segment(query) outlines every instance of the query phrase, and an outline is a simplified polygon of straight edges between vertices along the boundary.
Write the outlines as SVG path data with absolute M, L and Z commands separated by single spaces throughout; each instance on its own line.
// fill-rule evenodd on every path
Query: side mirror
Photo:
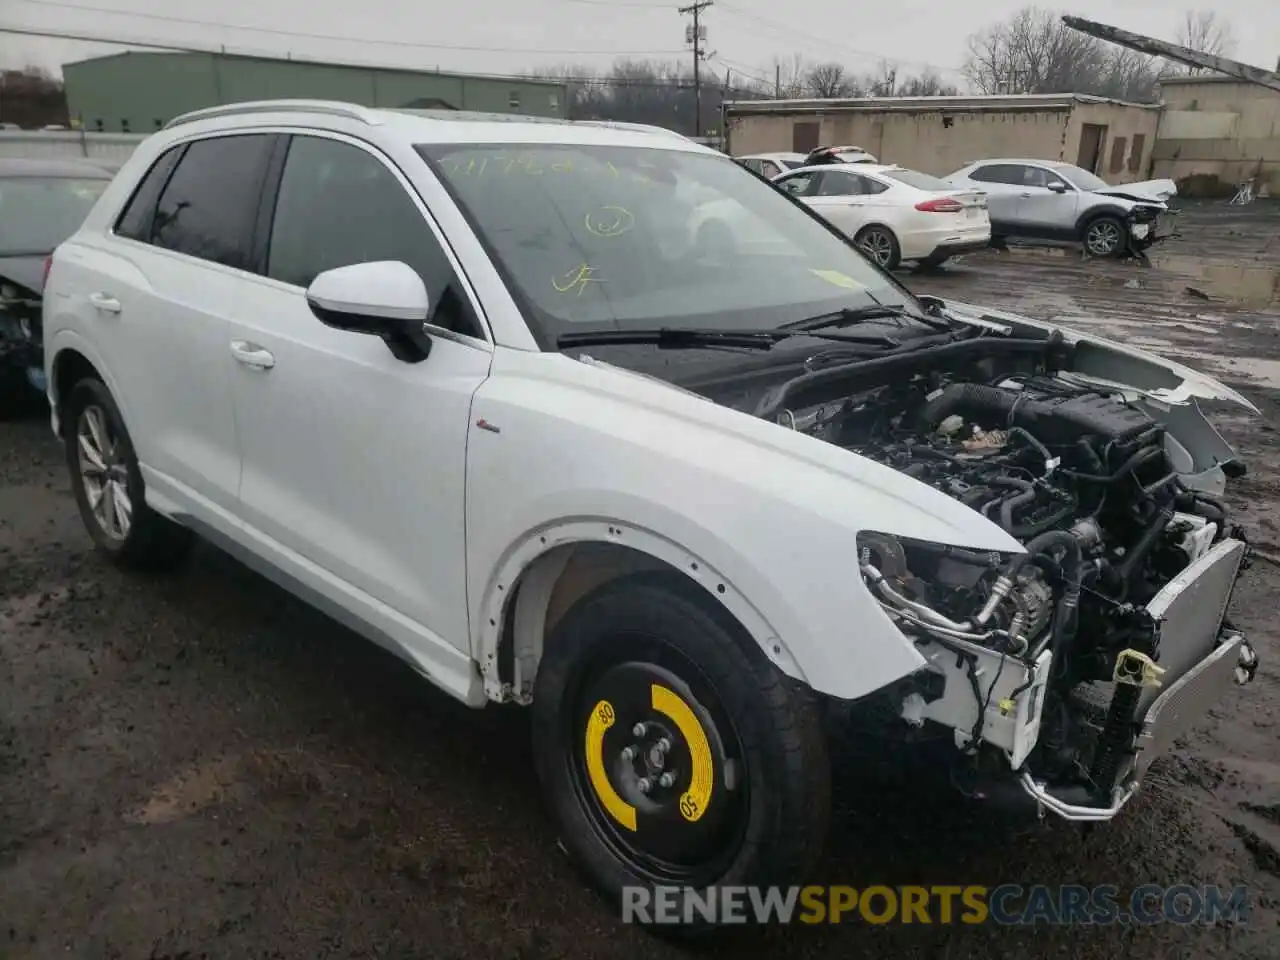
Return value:
M 428 356 L 432 343 L 422 327 L 431 314 L 429 297 L 421 277 L 408 265 L 399 261 L 377 261 L 354 264 L 325 271 L 316 276 L 306 292 L 307 303 L 315 316 L 325 325 L 345 331 L 373 335 L 383 339 L 396 357 L 406 362 L 419 362 Z
M 1066 185 L 1060 181 L 1053 181 L 1048 184 L 1047 187 L 1050 191 L 1059 194 L 1064 194 L 1068 191 Z

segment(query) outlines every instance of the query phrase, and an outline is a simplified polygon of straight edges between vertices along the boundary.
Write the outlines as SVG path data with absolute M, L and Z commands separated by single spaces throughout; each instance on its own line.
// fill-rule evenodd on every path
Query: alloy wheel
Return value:
M 103 409 L 96 405 L 88 405 L 80 414 L 77 425 L 77 457 L 81 482 L 92 514 L 104 534 L 116 542 L 127 539 L 132 524 L 133 506 L 128 490 L 128 466 L 124 459 L 122 445 Z
M 893 253 L 893 240 L 881 230 L 874 229 L 864 233 L 859 242 L 859 247 L 881 267 L 887 267 L 891 261 Z
M 1104 257 L 1113 254 L 1118 248 L 1121 242 L 1121 231 L 1116 223 L 1109 221 L 1100 221 L 1090 225 L 1086 233 L 1085 243 L 1088 250 L 1093 256 Z

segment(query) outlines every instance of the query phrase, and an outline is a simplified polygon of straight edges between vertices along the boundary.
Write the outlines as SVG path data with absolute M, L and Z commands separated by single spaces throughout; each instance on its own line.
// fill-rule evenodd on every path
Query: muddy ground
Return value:
M 0 958 L 31 958 L 676 957 L 677 949 L 621 925 L 567 866 L 537 798 L 524 716 L 517 710 L 469 711 L 427 688 L 398 663 L 206 546 L 188 569 L 150 581 L 117 573 L 94 556 L 75 512 L 59 450 L 40 418 L 0 424 Z M 837 821 L 823 878 L 842 883 L 1249 884 L 1253 911 L 1247 925 L 1023 930 L 926 926 L 793 928 L 773 931 L 721 952 L 772 957 L 1040 958 L 1065 956 L 1258 960 L 1280 957 L 1280 566 L 1280 461 L 1274 403 L 1280 399 L 1280 310 L 1248 268 L 1280 268 L 1280 205 L 1259 203 L 1243 210 L 1203 204 L 1182 215 L 1183 240 L 1171 242 L 1150 268 L 1023 252 L 975 255 L 936 275 L 903 277 L 918 290 L 1074 321 L 1176 353 L 1233 381 L 1267 408 L 1264 420 L 1223 413 L 1216 420 L 1253 465 L 1229 499 L 1268 557 L 1248 571 L 1235 610 L 1264 658 L 1256 683 L 1225 704 L 1151 776 L 1150 789 L 1114 824 L 1086 834 L 1060 823 L 1009 825 L 961 803 L 932 769 L 850 752 L 840 778 Z

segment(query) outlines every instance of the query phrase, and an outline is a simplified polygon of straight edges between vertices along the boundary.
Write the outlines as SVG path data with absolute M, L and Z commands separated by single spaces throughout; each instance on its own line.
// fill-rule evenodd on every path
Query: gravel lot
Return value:
M 468 710 L 429 689 L 396 662 L 206 546 L 187 569 L 151 581 L 119 574 L 93 556 L 70 495 L 61 455 L 42 418 L 0 423 L 0 957 L 23 958 L 610 957 L 679 957 L 678 949 L 620 925 L 566 864 L 537 799 L 525 718 L 517 709 Z M 1168 244 L 1150 269 L 1040 253 L 979 254 L 933 275 L 902 275 L 914 289 L 1078 323 L 1176 354 L 1238 385 L 1267 408 L 1264 421 L 1223 414 L 1216 421 L 1253 467 L 1229 500 L 1265 555 L 1246 575 L 1235 610 L 1264 660 L 1257 678 L 1152 774 L 1150 788 L 1115 824 L 1085 834 L 1057 822 L 1012 825 L 961 803 L 929 766 L 849 751 L 839 779 L 838 816 L 822 880 L 857 885 L 918 883 L 1249 884 L 1253 908 L 1249 924 L 1233 926 L 1018 930 L 924 926 L 795 928 L 771 931 L 721 952 L 774 957 L 1033 958 L 1058 956 L 1259 960 L 1280 957 L 1280 624 L 1280 461 L 1274 405 L 1280 398 L 1280 302 L 1267 307 L 1266 277 L 1280 268 L 1280 204 L 1259 202 L 1249 208 L 1191 207 L 1180 218 L 1185 238 Z

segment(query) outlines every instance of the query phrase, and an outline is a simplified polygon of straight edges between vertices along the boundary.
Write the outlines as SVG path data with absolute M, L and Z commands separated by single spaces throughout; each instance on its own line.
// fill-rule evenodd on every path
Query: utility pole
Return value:
M 693 69 L 695 107 L 695 136 L 702 136 L 701 112 L 700 63 L 709 57 L 705 47 L 706 35 L 706 27 L 700 23 L 700 14 L 702 10 L 713 5 L 713 0 L 696 0 L 690 5 L 678 8 L 678 12 L 683 15 L 692 14 L 692 24 L 686 27 L 686 43 L 691 45 L 694 59 Z

